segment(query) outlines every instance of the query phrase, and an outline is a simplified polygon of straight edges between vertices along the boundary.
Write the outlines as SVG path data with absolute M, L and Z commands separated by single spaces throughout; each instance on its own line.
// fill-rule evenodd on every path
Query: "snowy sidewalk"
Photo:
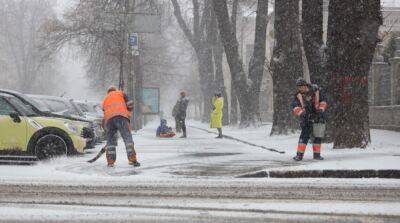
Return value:
M 86 163 L 101 149 L 101 145 L 82 156 L 74 157 L 63 157 L 41 162 L 32 166 L 22 166 L 0 165 L 0 176 L 2 181 L 55 181 L 90 182 L 107 182 L 124 181 L 131 182 L 157 180 L 177 181 L 190 179 L 215 180 L 233 180 L 237 177 L 254 173 L 270 171 L 361 170 L 400 170 L 400 133 L 380 130 L 372 130 L 372 144 L 366 149 L 353 149 L 333 150 L 331 144 L 323 145 L 322 154 L 325 158 L 324 162 L 313 160 L 310 148 L 306 151 L 305 159 L 300 162 L 292 161 L 299 134 L 284 136 L 269 136 L 270 124 L 259 128 L 240 129 L 235 127 L 223 128 L 224 134 L 239 139 L 245 143 L 230 139 L 215 139 L 216 135 L 208 132 L 214 132 L 205 124 L 188 120 L 188 139 L 181 139 L 177 137 L 169 139 L 155 138 L 155 130 L 158 123 L 151 123 L 142 130 L 133 134 L 139 161 L 143 164 L 139 169 L 128 165 L 125 149 L 121 139 L 117 150 L 117 160 L 115 168 L 107 168 L 104 155 L 94 163 Z M 270 148 L 286 152 L 283 154 L 271 151 L 258 146 Z M 197 129 L 200 128 L 208 131 Z
M 150 123 L 143 130 L 133 133 L 138 159 L 142 165 L 139 169 L 128 165 L 125 148 L 122 140 L 118 140 L 117 155 L 117 160 L 114 168 L 107 168 L 104 155 L 94 163 L 86 162 L 96 155 L 103 145 L 99 146 L 92 150 L 88 150 L 86 155 L 75 157 L 63 157 L 41 162 L 32 166 L 14 166 L 8 165 L 0 166 L 0 174 L 2 180 L 42 180 L 46 181 L 70 179 L 74 181 L 99 181 L 109 182 L 123 180 L 159 180 L 166 179 L 170 180 L 185 179 L 232 179 L 239 175 L 262 170 L 266 167 L 279 167 L 283 165 L 290 165 L 291 160 L 281 154 L 273 153 L 265 150 L 227 139 L 216 139 L 214 135 L 206 132 L 189 127 L 187 140 L 177 137 L 166 139 L 158 138 L 154 135 L 158 123 Z
M 247 141 L 257 145 L 269 148 L 273 148 L 280 151 L 286 151 L 283 156 L 289 164 L 275 167 L 266 167 L 266 171 L 307 171 L 340 170 L 346 172 L 346 170 L 380 170 L 396 170 L 400 171 L 400 132 L 396 132 L 381 130 L 371 130 L 372 143 L 365 149 L 332 149 L 333 144 L 323 144 L 322 149 L 322 154 L 326 160 L 320 161 L 316 161 L 312 159 L 312 149 L 310 144 L 306 151 L 304 160 L 300 162 L 296 162 L 291 159 L 295 154 L 299 133 L 285 136 L 269 136 L 271 124 L 267 124 L 259 128 L 252 128 L 240 129 L 236 127 L 227 127 L 223 129 L 224 134 L 238 139 Z M 193 125 L 207 130 L 208 125 L 200 123 L 196 123 Z M 271 159 L 277 158 L 271 154 Z M 282 160 L 282 155 L 279 159 Z

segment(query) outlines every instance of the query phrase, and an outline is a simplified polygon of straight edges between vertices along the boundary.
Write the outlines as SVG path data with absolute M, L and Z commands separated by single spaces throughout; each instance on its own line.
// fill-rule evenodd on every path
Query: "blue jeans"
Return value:
M 129 119 L 126 118 L 121 116 L 116 116 L 107 121 L 106 125 L 107 137 L 107 154 L 106 154 L 108 162 L 115 162 L 116 158 L 116 151 L 117 141 L 118 137 L 116 135 L 118 131 L 122 137 L 126 148 L 128 159 L 133 155 L 137 155 L 132 153 L 134 153 L 134 148 L 133 146 L 134 144 L 131 132 L 129 126 L 130 124 Z

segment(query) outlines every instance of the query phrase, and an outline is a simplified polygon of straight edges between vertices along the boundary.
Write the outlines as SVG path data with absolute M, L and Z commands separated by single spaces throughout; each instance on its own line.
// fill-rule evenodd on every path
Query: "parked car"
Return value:
M 79 153 L 83 153 L 88 139 L 84 137 L 83 128 L 79 128 L 75 121 L 57 117 L 47 116 L 43 116 L 30 104 L 13 95 L 0 90 L 0 153 L 5 154 L 34 155 L 39 159 L 44 159 L 60 155 L 71 155 Z
M 101 102 L 92 101 L 88 101 L 74 100 L 77 106 L 78 105 L 82 112 L 84 112 L 86 116 L 93 117 L 94 117 L 98 119 L 103 119 L 103 112 L 101 106 Z
M 94 120 L 99 126 L 103 126 L 103 120 L 104 116 L 103 111 L 101 107 L 101 103 L 100 102 L 90 101 L 84 101 L 74 100 L 75 105 L 76 104 L 89 120 Z M 105 140 L 105 132 L 103 128 L 101 132 L 97 132 L 101 140 Z
M 90 129 L 91 127 L 95 135 L 94 141 L 92 143 L 92 147 L 96 143 L 102 141 L 104 138 L 104 131 L 102 127 L 102 118 L 93 117 L 91 116 L 87 116 L 73 100 L 55 96 L 37 95 L 27 95 L 30 97 L 39 103 L 40 103 L 53 113 L 60 115 L 73 117 L 74 118 L 86 120 L 86 121 L 91 123 Z
M 25 105 L 29 107 L 39 115 L 45 117 L 49 117 L 65 119 L 72 121 L 75 125 L 77 125 L 79 129 L 82 129 L 82 136 L 86 139 L 88 139 L 85 147 L 88 148 L 92 148 L 94 144 L 95 140 L 95 134 L 92 126 L 92 122 L 89 121 L 81 118 L 64 115 L 54 113 L 50 111 L 47 107 L 43 106 L 43 104 L 39 103 L 28 96 L 15 91 L 0 89 L 0 93 L 4 93 L 7 94 L 12 95 L 22 101 Z
M 68 116 L 80 119 L 84 119 L 86 118 L 84 114 L 72 101 L 65 98 L 55 96 L 39 95 L 35 95 L 29 94 L 26 96 L 28 96 L 44 106 L 53 113 L 60 115 Z

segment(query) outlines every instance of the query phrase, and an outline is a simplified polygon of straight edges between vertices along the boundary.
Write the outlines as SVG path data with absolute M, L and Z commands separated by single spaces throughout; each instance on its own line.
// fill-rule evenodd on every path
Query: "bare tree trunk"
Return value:
M 242 62 L 240 59 L 238 48 L 238 42 L 228 12 L 226 0 L 219 1 L 213 1 L 214 5 L 214 10 L 217 17 L 221 37 L 224 47 L 230 69 L 233 82 L 233 86 L 238 94 L 238 98 L 240 109 L 241 119 L 240 126 L 245 127 L 257 121 L 254 103 L 259 103 L 259 98 L 255 98 L 259 92 L 259 88 L 262 77 L 262 72 L 265 59 L 265 36 L 267 21 L 268 1 L 260 0 L 258 2 L 258 6 L 256 23 L 255 44 L 259 44 L 254 53 L 256 56 L 251 64 L 249 79 L 244 71 Z M 261 63 L 261 68 L 258 67 Z
M 296 90 L 295 80 L 300 77 L 303 77 L 302 60 L 299 31 L 299 0 L 281 0 L 279 1 L 275 1 L 275 35 L 276 40 L 271 64 L 273 83 L 274 105 L 273 124 L 271 132 L 271 135 L 280 134 L 286 134 L 290 131 L 297 129 L 297 124 L 290 112 L 290 105 Z
M 134 109 L 134 129 L 137 130 L 142 129 L 143 125 L 142 118 L 142 112 L 141 107 L 144 105 L 142 99 L 143 79 L 143 72 L 141 64 L 141 60 L 140 55 L 136 56 L 133 56 L 133 63 L 134 63 L 133 67 L 135 76 L 135 86 Z
M 177 0 L 171 0 L 174 8 L 174 14 L 183 32 L 188 40 L 191 44 L 196 54 L 198 62 L 198 67 L 200 79 L 200 83 L 203 96 L 203 101 L 204 103 L 202 121 L 207 123 L 210 119 L 211 103 L 212 94 L 215 90 L 214 83 L 214 72 L 212 48 L 212 44 L 206 30 L 211 27 L 212 23 L 211 12 L 211 0 L 205 0 L 202 16 L 200 16 L 200 5 L 198 0 L 192 0 L 193 6 L 193 30 L 190 29 L 183 18 L 180 6 Z
M 203 96 L 203 102 L 204 104 L 203 109 L 202 122 L 209 122 L 210 118 L 211 106 L 211 101 L 213 94 L 215 91 L 215 87 L 213 86 L 214 74 L 214 66 L 212 58 L 213 57 L 212 50 L 212 45 L 205 44 L 199 51 L 197 55 L 198 61 L 198 67 L 200 74 L 200 85 Z
M 217 91 L 221 92 L 224 99 L 223 115 L 222 124 L 225 125 L 229 125 L 230 121 L 229 114 L 229 103 L 225 85 L 224 81 L 223 66 L 223 47 L 220 41 L 220 39 L 218 39 L 219 44 L 218 42 L 217 44 L 214 48 L 214 53 L 215 73 L 216 87 Z
M 231 102 L 230 117 L 230 124 L 232 125 L 236 125 L 238 122 L 238 100 L 234 86 L 233 80 L 231 77 L 231 97 L 230 104 Z M 238 0 L 234 0 L 232 6 L 231 20 L 232 26 L 232 31 L 235 36 L 236 36 L 237 22 L 237 18 L 238 6 L 239 2 Z
M 302 38 L 304 46 L 305 53 L 307 58 L 310 75 L 311 82 L 323 87 L 325 89 L 327 85 L 327 81 L 326 73 L 323 68 L 322 60 L 323 38 L 323 0 L 302 0 Z
M 223 43 L 227 59 L 230 69 L 231 73 L 231 77 L 233 84 L 232 88 L 239 94 L 237 94 L 241 111 L 241 119 L 247 118 L 248 99 L 247 95 L 248 91 L 247 80 L 248 82 L 247 76 L 243 69 L 243 65 L 242 62 L 239 58 L 238 45 L 237 38 L 232 34 L 233 29 L 230 21 L 227 7 L 226 0 L 219 1 L 213 1 L 215 14 L 216 14 L 222 42 Z
M 307 58 L 310 75 L 310 79 L 312 83 L 319 85 L 326 93 L 329 83 L 329 78 L 327 74 L 325 61 L 324 63 L 323 58 L 324 49 L 323 36 L 323 0 L 302 0 L 302 37 L 305 53 Z M 331 119 L 327 119 L 327 129 L 325 135 L 324 142 L 332 142 L 333 128 Z M 332 104 L 332 97 L 328 94 L 327 96 L 328 104 Z M 328 109 L 327 113 L 327 117 L 330 117 L 331 109 Z
M 376 45 L 378 32 L 379 28 L 382 23 L 382 17 L 380 9 L 380 0 L 364 1 L 360 0 L 352 1 L 331 1 L 329 8 L 328 41 L 328 59 L 327 68 L 332 77 L 329 89 L 335 102 L 333 106 L 334 144 L 334 148 L 365 148 L 370 141 L 369 123 L 368 88 L 368 75 Z
M 215 14 L 212 9 L 211 11 L 212 19 L 211 27 L 213 28 L 207 30 L 212 42 L 213 42 L 213 55 L 215 67 L 215 87 L 216 91 L 221 92 L 222 96 L 224 99 L 223 115 L 222 124 L 225 125 L 229 125 L 229 104 L 225 85 L 224 81 L 223 66 L 223 61 L 224 51 L 219 32 L 216 18 Z
M 266 35 L 268 20 L 268 0 L 259 0 L 258 5 L 256 18 L 255 35 L 253 55 L 250 61 L 249 68 L 249 77 L 252 82 L 252 84 L 250 88 L 251 102 L 249 110 L 249 118 L 254 120 L 248 120 L 251 122 L 255 123 L 260 121 L 261 119 L 259 107 L 260 101 L 260 92 L 262 80 L 264 72 L 264 65 L 266 58 L 265 56 L 266 52 Z

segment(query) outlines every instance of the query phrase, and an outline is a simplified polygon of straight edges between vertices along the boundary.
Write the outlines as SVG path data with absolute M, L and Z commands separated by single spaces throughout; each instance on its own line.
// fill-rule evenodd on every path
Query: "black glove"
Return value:
M 307 119 L 307 115 L 306 111 L 304 111 L 300 114 L 299 118 L 300 116 L 300 120 L 306 120 Z

